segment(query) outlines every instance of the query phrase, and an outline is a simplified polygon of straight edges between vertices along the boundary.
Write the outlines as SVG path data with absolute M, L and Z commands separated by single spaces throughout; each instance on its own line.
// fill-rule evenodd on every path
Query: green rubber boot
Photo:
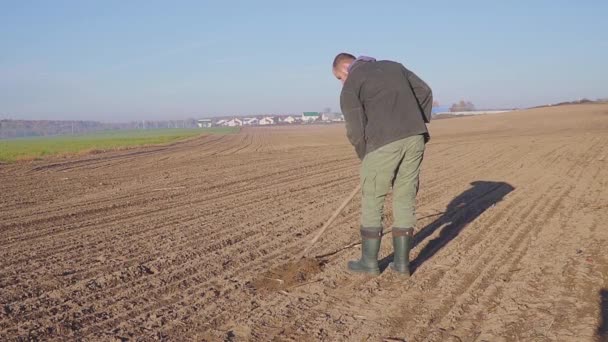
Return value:
M 394 253 L 394 260 L 389 265 L 390 269 L 404 276 L 410 276 L 410 268 L 409 255 L 413 240 L 413 236 L 414 228 L 393 228 L 392 230 Z
M 373 275 L 379 275 L 380 271 L 377 260 L 379 252 L 382 234 L 382 228 L 361 228 L 362 246 L 362 255 L 359 261 L 349 261 L 347 266 L 349 271 L 357 273 L 363 273 Z

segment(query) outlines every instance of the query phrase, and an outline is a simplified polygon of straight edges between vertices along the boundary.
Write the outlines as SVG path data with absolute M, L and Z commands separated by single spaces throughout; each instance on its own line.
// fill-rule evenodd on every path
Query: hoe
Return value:
M 314 245 L 322 235 L 335 220 L 348 204 L 355 196 L 361 189 L 360 183 L 352 192 L 347 198 L 345 198 L 341 205 L 336 209 L 332 215 L 321 228 L 310 242 L 309 244 L 300 255 L 298 259 L 305 258 L 308 252 Z

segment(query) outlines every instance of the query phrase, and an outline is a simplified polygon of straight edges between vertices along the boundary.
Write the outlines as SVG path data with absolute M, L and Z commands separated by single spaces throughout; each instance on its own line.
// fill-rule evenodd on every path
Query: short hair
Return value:
M 333 68 L 335 68 L 342 63 L 351 61 L 356 60 L 355 56 L 351 55 L 353 54 L 345 53 L 339 53 L 335 58 L 333 62 Z

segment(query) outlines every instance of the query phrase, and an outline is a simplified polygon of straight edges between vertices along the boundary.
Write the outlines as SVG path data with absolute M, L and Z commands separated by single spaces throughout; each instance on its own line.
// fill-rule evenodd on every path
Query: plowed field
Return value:
M 345 261 L 359 257 L 358 235 L 360 198 L 356 197 L 303 261 L 297 263 L 295 257 L 358 183 L 358 162 L 341 125 L 251 128 L 232 135 L 209 135 L 169 145 L 0 166 L 0 340 L 57 340 L 286 341 L 589 341 L 605 339 L 608 329 L 608 105 L 577 105 L 492 115 L 433 121 L 423 165 L 411 279 L 403 279 L 386 270 L 376 278 L 348 274 Z M 390 213 L 388 209 L 381 256 L 383 268 L 391 261 Z

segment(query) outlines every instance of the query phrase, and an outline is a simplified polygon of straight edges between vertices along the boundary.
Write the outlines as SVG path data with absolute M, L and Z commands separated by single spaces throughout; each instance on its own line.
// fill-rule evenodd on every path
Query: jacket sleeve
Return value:
M 433 99 L 432 92 L 431 88 L 421 79 L 415 74 L 411 71 L 405 68 L 404 67 L 406 76 L 408 80 L 416 98 L 419 106 L 423 114 L 425 122 L 429 123 L 431 119 Z
M 361 159 L 365 158 L 366 150 L 365 128 L 367 121 L 362 104 L 357 94 L 351 90 L 343 89 L 340 98 L 341 109 L 345 119 L 347 133 L 347 137 L 352 145 L 354 146 L 357 156 Z

